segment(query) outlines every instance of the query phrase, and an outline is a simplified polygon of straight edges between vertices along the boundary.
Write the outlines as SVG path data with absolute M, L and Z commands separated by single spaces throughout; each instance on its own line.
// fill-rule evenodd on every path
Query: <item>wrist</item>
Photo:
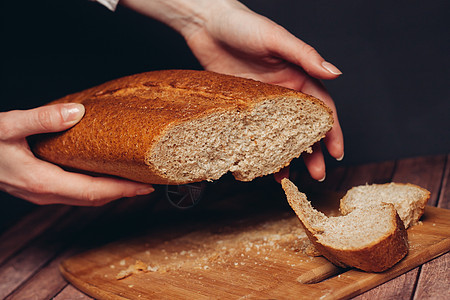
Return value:
M 136 11 L 142 14 L 160 21 L 173 28 L 174 29 L 186 38 L 194 32 L 205 26 L 206 22 L 225 9 L 229 9 L 241 4 L 235 0 L 217 0 L 213 1 L 209 0 L 121 0 L 120 4 Z

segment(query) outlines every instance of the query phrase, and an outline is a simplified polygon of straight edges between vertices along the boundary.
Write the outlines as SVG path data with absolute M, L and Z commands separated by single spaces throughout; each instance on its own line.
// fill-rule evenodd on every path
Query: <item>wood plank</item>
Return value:
M 53 259 L 57 253 L 61 251 L 70 244 L 73 235 L 81 230 L 101 213 L 105 210 L 105 207 L 100 207 L 92 208 L 85 207 L 81 208 L 75 208 L 67 217 L 63 219 L 33 241 L 15 255 L 5 262 L 0 268 L 0 278 L 3 278 L 0 282 L 0 298 L 4 298 L 25 282 L 42 267 Z
M 0 210 L 0 234 L 7 230 L 11 226 L 17 222 L 23 217 L 34 210 L 39 207 L 38 206 L 29 202 L 15 197 L 7 193 L 0 191 L 0 206 L 5 209 Z
M 422 267 L 414 296 L 414 299 L 420 300 L 425 299 L 448 299 L 449 292 L 450 286 L 450 253 L 447 253 L 423 265 Z
M 370 290 L 354 298 L 354 300 L 361 300 L 384 299 L 391 299 L 402 300 L 411 299 L 412 290 L 410 292 L 411 285 L 415 283 L 418 273 L 418 267 L 385 283 Z
M 450 209 L 450 153 L 447 157 L 445 170 L 442 182 L 442 187 L 440 193 L 438 202 L 437 207 L 446 208 L 446 209 Z
M 30 299 L 51 299 L 68 284 L 61 275 L 59 269 L 59 265 L 61 261 L 69 257 L 78 253 L 80 251 L 75 247 L 70 248 L 51 260 L 48 264 L 39 269 L 31 278 L 14 291 L 7 297 L 5 299 L 11 300 Z
M 441 179 L 444 171 L 446 156 L 442 155 L 438 156 L 423 157 L 403 159 L 398 161 L 392 179 L 393 182 L 412 183 L 423 187 L 427 189 L 431 192 L 430 205 L 435 205 L 437 200 L 437 195 L 439 195 Z M 421 269 L 417 268 L 378 287 L 373 289 L 355 299 L 410 299 L 414 296 L 415 285 Z
M 53 300 L 66 300 L 70 299 L 71 300 L 91 300 L 94 299 L 85 294 L 80 291 L 71 285 L 69 283 L 64 289 L 53 298 Z
M 7 296 L 22 298 L 30 292 L 26 287 L 32 287 L 31 292 L 36 287 L 43 285 L 48 287 L 41 290 L 41 294 L 56 292 L 65 285 L 65 281 L 60 275 L 58 268 L 59 263 L 54 260 L 60 260 L 62 256 L 68 255 L 64 249 L 73 254 L 78 251 L 85 250 L 89 247 L 99 246 L 115 238 L 116 234 L 127 234 L 115 228 L 120 226 L 121 222 L 128 223 L 129 219 L 139 217 L 136 211 L 142 214 L 149 214 L 155 203 L 150 201 L 151 196 L 145 196 L 118 200 L 101 207 L 72 207 L 70 212 L 40 236 L 0 267 L 0 278 L 7 275 L 7 280 L 0 283 L 0 298 Z M 46 282 L 53 277 L 53 281 Z M 84 242 L 79 244 L 82 238 Z M 17 296 L 13 293 L 17 291 Z M 23 285 L 23 289 L 19 288 Z
M 110 204 L 109 207 L 99 209 L 91 219 L 95 220 L 95 224 L 91 224 L 86 228 L 89 228 L 89 233 L 85 233 L 81 228 L 79 232 L 72 233 L 70 242 L 67 246 L 67 249 L 58 255 L 41 268 L 7 297 L 6 299 L 50 299 L 56 295 L 67 286 L 67 282 L 61 275 L 59 269 L 59 265 L 61 261 L 71 256 L 92 246 L 92 244 L 80 243 L 80 239 L 89 239 L 89 235 L 97 236 L 102 234 L 98 230 L 102 230 L 112 222 L 117 222 L 117 220 L 130 214 L 130 210 L 135 211 L 142 207 L 143 205 L 147 208 L 154 205 L 146 203 L 148 197 L 138 197 L 133 199 L 123 199 Z M 75 291 L 71 288 L 59 297 L 70 297 L 64 299 L 71 299 L 75 298 L 86 299 L 91 299 L 80 292 Z M 79 214 L 80 217 L 85 218 L 85 214 Z M 102 214 L 103 210 L 108 211 L 108 213 Z M 94 216 L 99 214 L 98 219 Z M 140 205 L 138 209 L 136 204 Z M 96 241 L 96 243 L 101 242 L 103 241 Z
M 355 186 L 367 184 L 380 183 L 386 183 L 391 181 L 395 166 L 395 161 L 385 161 L 387 162 L 365 164 L 349 167 L 347 172 L 340 186 L 338 190 L 345 191 Z
M 422 266 L 416 289 L 414 296 L 414 299 L 439 299 L 449 294 L 450 280 L 450 274 L 449 270 L 450 266 L 450 252 Z M 445 171 L 443 175 L 441 191 L 440 192 L 437 206 L 448 209 L 450 205 L 450 155 L 447 156 Z
M 59 206 L 56 205 L 52 206 L 43 206 L 39 207 L 30 213 L 26 215 L 19 221 L 3 233 L 0 237 L 0 265 L 8 259 L 12 255 L 18 251 L 32 240 L 41 234 L 50 227 L 62 217 L 70 211 L 71 207 L 67 206 Z
M 432 206 L 436 206 L 441 185 L 441 183 L 445 167 L 446 155 L 440 155 L 438 156 L 432 156 L 422 157 L 403 159 L 398 161 L 392 181 L 396 182 L 411 183 L 416 184 L 430 191 L 431 193 L 431 197 L 428 204 Z

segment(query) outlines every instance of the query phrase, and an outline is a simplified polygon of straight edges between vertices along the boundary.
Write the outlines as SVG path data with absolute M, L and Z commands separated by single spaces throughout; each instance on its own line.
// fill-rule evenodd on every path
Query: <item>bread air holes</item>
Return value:
M 182 177 L 184 181 L 195 180 L 216 180 L 229 171 L 233 173 L 238 180 L 249 181 L 257 177 L 270 174 L 275 172 L 305 151 L 312 143 L 322 137 L 328 115 L 318 116 L 314 114 L 315 109 L 312 105 L 308 107 L 294 99 L 284 98 L 267 100 L 248 110 L 234 111 L 219 111 L 204 118 L 194 119 L 174 126 L 161 141 L 153 153 L 157 153 L 150 160 L 157 169 L 167 170 L 166 174 L 171 178 L 177 178 Z M 311 110 L 310 115 L 306 112 Z

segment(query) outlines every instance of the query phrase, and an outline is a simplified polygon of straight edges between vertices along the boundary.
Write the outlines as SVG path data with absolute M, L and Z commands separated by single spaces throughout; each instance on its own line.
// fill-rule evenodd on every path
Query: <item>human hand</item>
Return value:
M 34 134 L 63 131 L 75 125 L 84 115 L 84 107 L 80 104 L 56 104 L 28 110 L 3 112 L 0 113 L 0 189 L 15 196 L 41 205 L 58 203 L 71 205 L 98 206 L 119 198 L 148 194 L 154 190 L 150 185 L 120 179 L 104 177 L 92 177 L 87 175 L 65 171 L 60 167 L 36 158 L 31 151 L 27 142 L 26 137 Z
M 249 78 L 283 86 L 304 92 L 322 100 L 333 110 L 334 126 L 327 134 L 323 141 L 330 155 L 339 160 L 343 158 L 344 153 L 343 136 L 333 100 L 320 81 L 324 79 L 336 79 L 341 73 L 337 68 L 323 59 L 312 47 L 295 37 L 282 27 L 268 19 L 252 11 L 236 0 L 168 0 L 164 1 L 152 0 L 120 0 L 121 4 L 141 13 L 165 23 L 179 32 L 185 39 L 191 50 L 205 69 L 212 71 Z M 325 163 L 319 142 L 313 146 L 313 154 L 302 154 L 306 165 L 313 179 L 325 180 Z M 277 180 L 284 176 L 288 176 L 288 168 L 276 175 Z
M 304 92 L 322 100 L 333 110 L 334 126 L 324 139 L 324 143 L 329 153 L 338 160 L 342 159 L 344 154 L 343 136 L 333 100 L 319 79 L 335 79 L 342 73 L 335 67 L 326 61 L 310 46 L 298 39 L 283 28 L 268 19 L 253 12 L 239 3 L 231 2 L 230 8 L 226 9 L 212 8 L 211 12 L 201 27 L 185 33 L 187 43 L 204 68 L 208 70 L 249 78 L 283 86 Z M 312 177 L 317 180 L 325 180 L 325 163 L 319 142 L 313 146 L 313 154 L 301 154 Z M 288 175 L 288 169 L 284 170 L 274 177 L 278 180 Z

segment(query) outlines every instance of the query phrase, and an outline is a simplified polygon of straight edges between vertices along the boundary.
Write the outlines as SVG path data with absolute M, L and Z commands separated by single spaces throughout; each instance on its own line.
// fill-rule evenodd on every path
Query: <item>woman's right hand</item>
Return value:
M 15 196 L 41 205 L 46 204 L 61 204 L 87 206 L 99 206 L 116 199 L 148 194 L 154 190 L 151 185 L 120 179 L 105 177 L 94 177 L 82 174 L 66 171 L 58 166 L 36 158 L 30 149 L 26 139 L 29 135 L 62 131 L 68 129 L 80 121 L 84 114 L 84 106 L 80 104 L 71 103 L 44 106 L 28 110 L 0 112 L 0 189 Z

